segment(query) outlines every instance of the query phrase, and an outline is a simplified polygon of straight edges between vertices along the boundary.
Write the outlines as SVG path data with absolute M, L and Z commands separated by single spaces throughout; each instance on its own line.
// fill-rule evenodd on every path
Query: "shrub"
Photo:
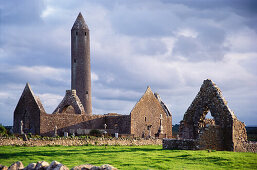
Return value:
M 91 130 L 89 134 L 92 136 L 99 136 L 97 137 L 101 136 L 102 133 L 98 130 L 96 129 L 92 129 L 94 130 Z
M 0 136 L 6 136 L 7 135 L 7 131 L 5 127 L 0 124 Z
M 32 133 L 28 133 L 27 136 L 28 138 L 32 138 Z

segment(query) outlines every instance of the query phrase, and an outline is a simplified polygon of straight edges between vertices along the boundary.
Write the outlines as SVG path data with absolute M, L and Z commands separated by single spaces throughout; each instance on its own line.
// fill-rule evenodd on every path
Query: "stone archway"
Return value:
M 75 114 L 75 110 L 72 105 L 67 105 L 63 107 L 61 111 L 60 109 L 60 113 L 74 114 Z
M 66 90 L 66 94 L 62 101 L 61 102 L 58 106 L 53 113 L 62 113 L 79 114 L 85 114 L 85 111 L 83 105 L 82 105 L 80 100 L 76 94 L 76 90 Z

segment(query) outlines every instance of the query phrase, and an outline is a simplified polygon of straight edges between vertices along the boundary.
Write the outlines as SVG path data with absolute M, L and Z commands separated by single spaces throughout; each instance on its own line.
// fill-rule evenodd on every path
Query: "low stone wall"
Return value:
M 194 150 L 198 149 L 197 146 L 198 146 L 197 143 L 199 143 L 195 140 L 191 139 L 163 139 L 163 149 L 180 150 Z
M 198 140 L 188 139 L 163 139 L 163 149 L 180 150 L 202 150 L 209 149 L 213 149 L 217 150 L 214 148 L 209 146 L 205 146 L 201 145 L 202 142 Z M 257 142 L 245 142 L 242 144 L 243 146 L 240 150 L 238 149 L 233 150 L 236 152 L 250 152 L 257 153 Z
M 244 144 L 245 152 L 252 152 L 257 153 L 257 142 L 245 142 Z
M 119 139 L 111 138 L 106 138 L 86 139 L 70 139 L 72 138 L 63 139 L 53 138 L 49 140 L 43 139 L 31 139 L 27 141 L 23 141 L 23 140 L 18 138 L 12 139 L 4 138 L 0 138 L 0 146 L 12 145 L 25 146 L 38 146 L 55 145 L 72 146 L 91 145 L 120 145 L 124 146 L 137 145 L 135 146 L 144 145 L 161 145 L 163 140 L 159 139 L 127 139 L 117 138 Z

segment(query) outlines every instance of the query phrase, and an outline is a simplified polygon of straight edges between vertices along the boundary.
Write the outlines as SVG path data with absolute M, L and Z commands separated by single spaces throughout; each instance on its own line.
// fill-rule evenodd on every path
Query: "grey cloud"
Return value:
M 153 8 L 153 10 L 144 9 L 144 4 L 139 4 L 142 6 L 136 7 L 132 10 L 123 6 L 118 9 L 111 14 L 111 19 L 113 26 L 114 29 L 120 33 L 132 36 L 147 37 L 157 37 L 161 36 L 172 35 L 172 30 L 177 26 L 176 23 L 179 23 L 179 19 L 174 13 L 167 9 L 163 9 Z
M 157 39 L 145 39 L 142 41 L 133 41 L 132 39 L 131 43 L 133 47 L 133 49 L 135 49 L 134 53 L 136 54 L 143 55 L 156 55 L 163 54 L 167 52 L 167 49 L 166 44 L 165 44 L 161 41 Z
M 217 61 L 223 59 L 224 55 L 229 49 L 229 48 L 224 45 L 225 41 L 225 35 L 226 37 L 225 31 L 218 28 L 206 25 L 203 24 L 203 23 L 196 26 L 192 26 L 197 30 L 197 34 L 199 34 L 195 37 L 191 37 L 179 36 L 177 40 L 174 45 L 173 55 L 180 55 L 186 58 L 190 61 L 199 61 L 210 60 Z
M 35 1 L 27 0 L 23 0 L 22 2 L 18 0 L 14 0 L 10 1 L 6 1 L 3 3 L 1 3 L 1 14 L 0 16 L 1 24 L 16 25 L 29 25 L 42 22 L 40 15 L 43 9 L 45 8 L 44 1 L 40 0 Z

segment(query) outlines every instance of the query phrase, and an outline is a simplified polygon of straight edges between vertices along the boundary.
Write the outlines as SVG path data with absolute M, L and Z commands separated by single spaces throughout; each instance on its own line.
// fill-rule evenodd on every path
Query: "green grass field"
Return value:
M 51 161 L 56 160 L 71 168 L 77 165 L 86 164 L 100 165 L 105 164 L 110 164 L 120 169 L 257 169 L 257 154 L 253 153 L 243 153 L 219 151 L 215 151 L 209 152 L 205 150 L 201 151 L 164 150 L 163 151 L 161 146 L 61 146 L 29 147 L 1 146 L 0 149 L 0 164 L 8 166 L 17 161 L 22 161 L 25 167 L 30 163 L 44 160 L 50 163 Z

